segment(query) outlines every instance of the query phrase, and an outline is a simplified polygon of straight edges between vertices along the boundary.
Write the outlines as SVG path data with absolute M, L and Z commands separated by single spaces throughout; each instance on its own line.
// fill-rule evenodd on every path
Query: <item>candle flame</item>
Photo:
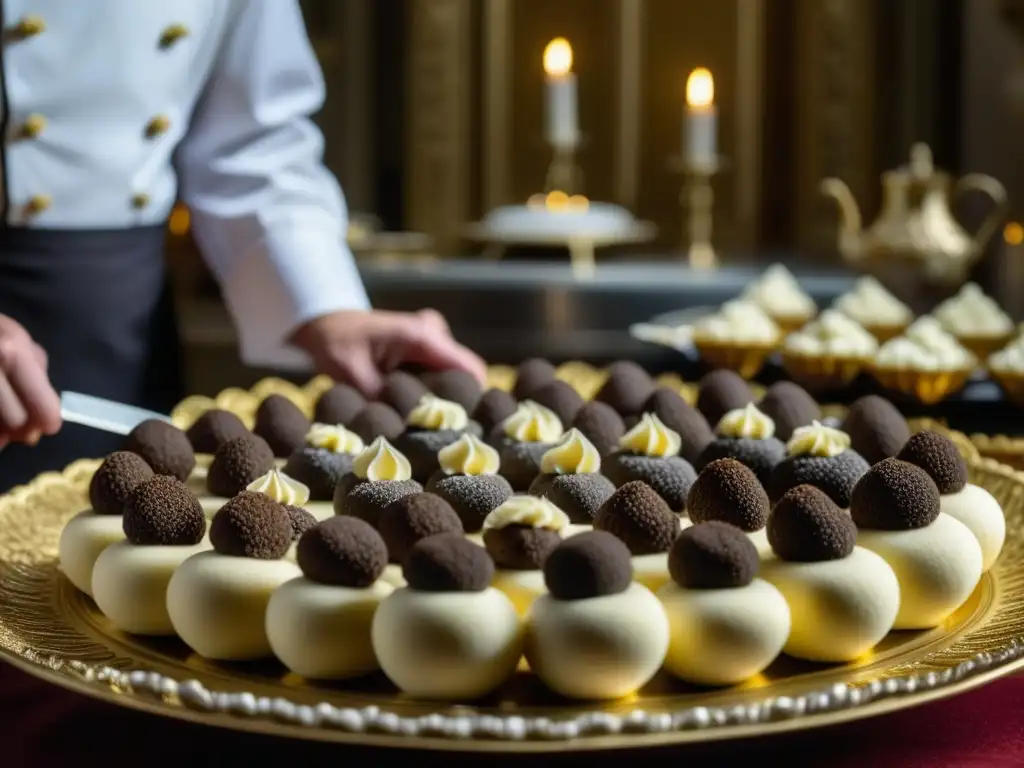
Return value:
M 708 107 L 714 103 L 714 81 L 711 73 L 707 68 L 699 67 L 691 72 L 686 83 L 686 103 L 692 107 Z
M 586 212 L 589 208 L 589 200 L 586 196 L 577 194 L 571 196 L 560 190 L 554 190 L 546 194 L 534 194 L 527 200 L 527 207 L 533 210 L 546 210 L 550 212 Z
M 551 76 L 558 77 L 564 76 L 570 73 L 573 65 L 573 52 L 568 40 L 561 36 L 550 41 L 545 48 L 543 56 L 543 66 L 546 73 Z

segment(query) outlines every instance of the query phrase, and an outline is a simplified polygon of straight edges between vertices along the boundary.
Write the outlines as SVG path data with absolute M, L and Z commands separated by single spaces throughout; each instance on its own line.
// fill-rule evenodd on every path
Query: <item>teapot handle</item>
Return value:
M 956 182 L 953 196 L 958 197 L 975 190 L 988 196 L 993 201 L 994 207 L 973 236 L 980 252 L 986 246 L 1008 211 L 1008 195 L 1006 189 L 997 179 L 984 174 L 972 173 L 964 176 Z

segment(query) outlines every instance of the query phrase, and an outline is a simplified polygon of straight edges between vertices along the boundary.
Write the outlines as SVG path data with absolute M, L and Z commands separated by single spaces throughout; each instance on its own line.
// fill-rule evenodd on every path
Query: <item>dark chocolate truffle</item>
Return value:
M 615 490 L 615 484 L 601 473 L 584 473 L 580 474 L 543 474 L 538 476 L 531 485 L 528 491 L 530 495 L 546 498 L 567 514 L 573 524 L 591 524 L 600 507 L 611 497 Z
M 473 412 L 482 394 L 482 388 L 480 382 L 471 374 L 465 371 L 452 369 L 453 370 L 427 372 L 422 378 L 424 384 L 439 398 L 457 403 L 463 407 L 467 413 Z
M 482 395 L 471 417 L 481 425 L 485 434 L 490 432 L 516 411 L 516 400 L 508 393 L 498 389 L 491 388 Z
M 643 411 L 653 413 L 670 429 L 678 433 L 681 438 L 681 446 L 680 455 L 691 463 L 695 462 L 702 451 L 714 438 L 713 430 L 701 413 L 686 402 L 679 393 L 667 387 L 661 386 L 654 391 L 644 406 Z
M 440 534 L 420 540 L 413 546 L 403 564 L 403 576 L 411 589 L 427 592 L 482 592 L 490 586 L 495 568 L 493 561 L 485 549 L 471 542 L 459 534 Z
M 608 456 L 619 449 L 619 441 L 626 432 L 626 424 L 616 410 L 606 403 L 592 401 L 581 407 L 571 425 L 579 430 L 594 446 L 602 456 Z
M 792 381 L 779 381 L 769 387 L 758 406 L 759 410 L 775 422 L 775 434 L 781 441 L 788 441 L 797 428 L 810 425 L 813 421 L 821 419 L 821 411 L 817 401 L 803 388 Z
M 486 529 L 483 534 L 484 545 L 498 568 L 513 570 L 539 570 L 549 555 L 562 542 L 562 537 L 557 531 L 525 525 L 514 524 L 502 528 Z
M 366 401 L 360 392 L 347 384 L 337 383 L 319 395 L 314 410 L 314 420 L 318 423 L 347 426 L 351 421 L 366 405 Z
M 306 578 L 316 583 L 333 586 L 361 589 L 371 586 L 379 577 L 387 564 L 388 551 L 382 538 L 372 526 L 357 518 L 337 516 L 318 523 L 303 534 L 298 542 L 296 554 L 297 564 Z
M 311 426 L 310 421 L 296 404 L 283 395 L 270 395 L 263 400 L 257 410 L 253 433 L 265 439 L 276 457 L 285 458 L 305 444 L 305 438 Z
M 755 401 L 754 395 L 748 383 L 734 371 L 719 368 L 707 374 L 700 380 L 697 401 L 697 408 L 704 416 L 712 428 L 716 427 L 723 416 L 730 411 L 742 408 Z
M 317 524 L 318 520 L 306 509 L 292 505 L 283 505 L 288 514 L 292 529 L 292 540 L 297 541 L 305 531 Z
M 772 500 L 776 501 L 789 490 L 799 485 L 812 485 L 826 492 L 837 505 L 845 509 L 850 507 L 853 489 L 862 476 L 869 470 L 870 466 L 856 451 L 849 449 L 833 457 L 825 457 L 810 455 L 801 455 L 789 456 L 775 467 L 768 488 Z
M 541 386 L 553 380 L 556 374 L 556 369 L 549 361 L 539 358 L 531 358 L 524 361 L 518 366 L 516 379 L 513 391 L 514 397 L 518 400 L 530 399 L 533 392 Z
M 661 497 L 648 485 L 638 480 L 621 485 L 598 511 L 593 522 L 594 529 L 611 533 L 623 541 L 633 555 L 643 555 L 667 552 L 679 533 L 680 521 Z
M 207 488 L 214 496 L 231 497 L 241 492 L 251 483 L 274 468 L 274 454 L 264 439 L 252 434 L 248 434 L 225 442 L 215 453 L 207 474 Z
M 563 425 L 572 423 L 585 401 L 571 385 L 559 379 L 555 379 L 534 390 L 532 400 L 539 404 L 548 408 L 556 414 Z
M 195 466 L 195 453 L 189 440 L 184 432 L 172 424 L 158 419 L 151 419 L 138 424 L 128 435 L 122 450 L 133 452 L 141 456 L 157 475 L 171 475 L 182 481 L 187 480 Z
M 697 475 L 695 468 L 679 456 L 660 458 L 621 452 L 608 457 L 603 463 L 602 472 L 618 487 L 634 481 L 641 481 L 650 487 L 668 504 L 669 508 L 677 512 L 685 511 L 689 491 Z
M 767 537 L 774 553 L 783 560 L 793 562 L 816 562 L 842 559 L 851 554 L 856 543 L 857 529 L 852 518 L 835 504 L 823 491 L 805 484 L 789 490 L 774 507 L 767 523 Z
M 603 531 L 595 530 L 574 535 L 562 541 L 548 556 L 544 563 L 543 570 L 546 587 L 553 598 L 560 600 L 577 600 L 619 594 L 626 591 L 632 582 L 633 572 L 630 552 L 626 545 L 615 536 Z
M 392 407 L 383 403 L 369 403 L 362 411 L 353 418 L 349 425 L 349 429 L 355 433 L 368 445 L 379 436 L 383 436 L 387 440 L 392 441 L 405 430 L 404 420 Z
M 707 445 L 695 467 L 700 471 L 712 461 L 724 458 L 732 458 L 738 460 L 752 470 L 765 488 L 769 487 L 774 469 L 786 456 L 786 448 L 784 443 L 774 437 L 763 439 L 741 438 L 717 438 Z
M 734 459 L 727 458 L 710 462 L 697 477 L 690 490 L 687 505 L 687 511 L 690 519 L 697 523 L 716 521 L 727 523 L 745 532 L 754 532 L 765 526 L 770 510 L 769 498 L 756 476 L 749 468 Z
M 126 538 L 132 545 L 194 546 L 203 540 L 206 530 L 206 519 L 201 504 L 184 482 L 170 476 L 157 475 L 138 484 L 130 494 L 124 506 L 123 527 Z
M 619 361 L 611 366 L 606 380 L 594 397 L 596 401 L 608 404 L 623 416 L 637 415 L 642 412 L 655 387 L 652 379 L 640 366 L 628 361 Z
M 742 587 L 751 583 L 756 575 L 759 564 L 759 555 L 755 546 L 741 530 L 724 522 L 711 521 L 698 523 L 681 532 L 669 553 L 668 564 L 670 575 L 675 583 L 686 589 L 722 589 Z
M 460 518 L 451 506 L 442 498 L 432 493 L 420 492 L 405 496 L 390 504 L 381 511 L 378 522 L 378 529 L 386 545 L 390 561 L 399 563 L 403 562 L 412 548 L 419 540 L 434 535 L 445 533 L 462 534 L 463 528 Z
M 89 499 L 93 511 L 99 514 L 123 515 L 126 500 L 137 485 L 154 477 L 154 472 L 141 456 L 130 451 L 118 451 L 108 455 L 94 473 L 89 486 Z
M 859 453 L 871 464 L 875 464 L 886 458 L 894 456 L 900 451 L 911 435 L 907 421 L 893 404 L 880 396 L 869 395 L 859 399 L 852 404 L 841 429 L 851 437 L 851 447 Z
M 293 530 L 290 516 L 285 507 L 263 494 L 245 491 L 227 501 L 214 516 L 210 524 L 209 537 L 215 551 L 224 555 L 270 560 L 279 559 L 286 554 L 292 541 Z
M 351 471 L 354 459 L 353 455 L 312 447 L 302 447 L 292 453 L 282 470 L 286 475 L 310 488 L 310 501 L 333 501 L 336 486 L 341 478 Z
M 415 376 L 405 371 L 397 370 L 389 373 L 385 378 L 382 389 L 379 395 L 379 400 L 394 409 L 402 419 L 406 418 L 429 390 L 426 385 Z
M 201 414 L 187 431 L 187 436 L 195 453 L 214 454 L 221 445 L 229 440 L 246 435 L 250 432 L 239 417 L 232 412 L 220 409 L 211 409 Z
M 897 455 L 898 459 L 914 464 L 924 470 L 936 484 L 941 495 L 958 493 L 966 486 L 968 479 L 968 467 L 965 459 L 956 446 L 950 439 L 934 431 L 922 431 L 912 436 Z
M 879 530 L 907 530 L 925 527 L 938 517 L 940 510 L 940 495 L 936 484 L 924 470 L 913 464 L 894 458 L 888 458 L 876 464 L 862 477 L 853 490 L 850 511 L 853 521 L 861 528 Z
M 541 457 L 554 445 L 548 443 L 532 442 L 521 442 L 509 440 L 499 449 L 501 473 L 516 492 L 526 492 L 533 481 L 540 472 Z
M 439 471 L 430 478 L 426 486 L 426 491 L 438 495 L 449 503 L 461 520 L 463 528 L 467 533 L 479 532 L 486 516 L 513 495 L 513 489 L 506 479 L 498 475 L 447 475 Z
M 360 518 L 374 527 L 378 526 L 380 514 L 391 503 L 410 494 L 423 492 L 422 486 L 413 479 L 403 481 L 386 481 L 360 482 L 352 486 L 340 503 L 337 492 L 334 504 L 337 515 L 349 515 Z M 340 483 L 338 489 L 343 488 Z

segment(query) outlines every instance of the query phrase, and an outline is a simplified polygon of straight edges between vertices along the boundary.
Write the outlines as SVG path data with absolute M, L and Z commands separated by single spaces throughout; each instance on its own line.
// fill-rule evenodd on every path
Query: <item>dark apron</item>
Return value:
M 164 260 L 165 226 L 114 230 L 65 231 L 0 228 L 0 312 L 20 322 L 49 356 L 49 375 L 56 391 L 71 390 L 168 413 L 181 394 L 180 352 L 168 278 Z M 58 435 L 45 438 L 34 448 L 11 444 L 0 453 L 0 493 L 27 482 L 44 470 L 59 470 L 76 459 L 102 456 L 119 447 L 122 437 L 66 423 Z

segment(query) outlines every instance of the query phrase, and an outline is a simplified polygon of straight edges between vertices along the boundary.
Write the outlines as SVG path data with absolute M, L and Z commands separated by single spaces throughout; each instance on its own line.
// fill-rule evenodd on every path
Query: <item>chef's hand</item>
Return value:
M 299 328 L 292 336 L 292 342 L 310 354 L 320 371 L 342 381 L 346 381 L 371 398 L 378 393 L 386 373 L 404 363 L 418 364 L 438 370 L 457 369 L 469 372 L 484 383 L 487 367 L 479 357 L 454 339 L 444 318 L 434 310 L 427 309 L 414 313 L 403 313 L 384 311 L 341 311 L 318 318 Z
M 35 343 L 24 328 L 10 317 L 0 315 L 0 446 L 13 442 L 21 442 L 33 445 L 44 435 L 52 435 L 61 428 L 61 413 L 60 400 L 47 375 L 47 357 L 45 351 Z

